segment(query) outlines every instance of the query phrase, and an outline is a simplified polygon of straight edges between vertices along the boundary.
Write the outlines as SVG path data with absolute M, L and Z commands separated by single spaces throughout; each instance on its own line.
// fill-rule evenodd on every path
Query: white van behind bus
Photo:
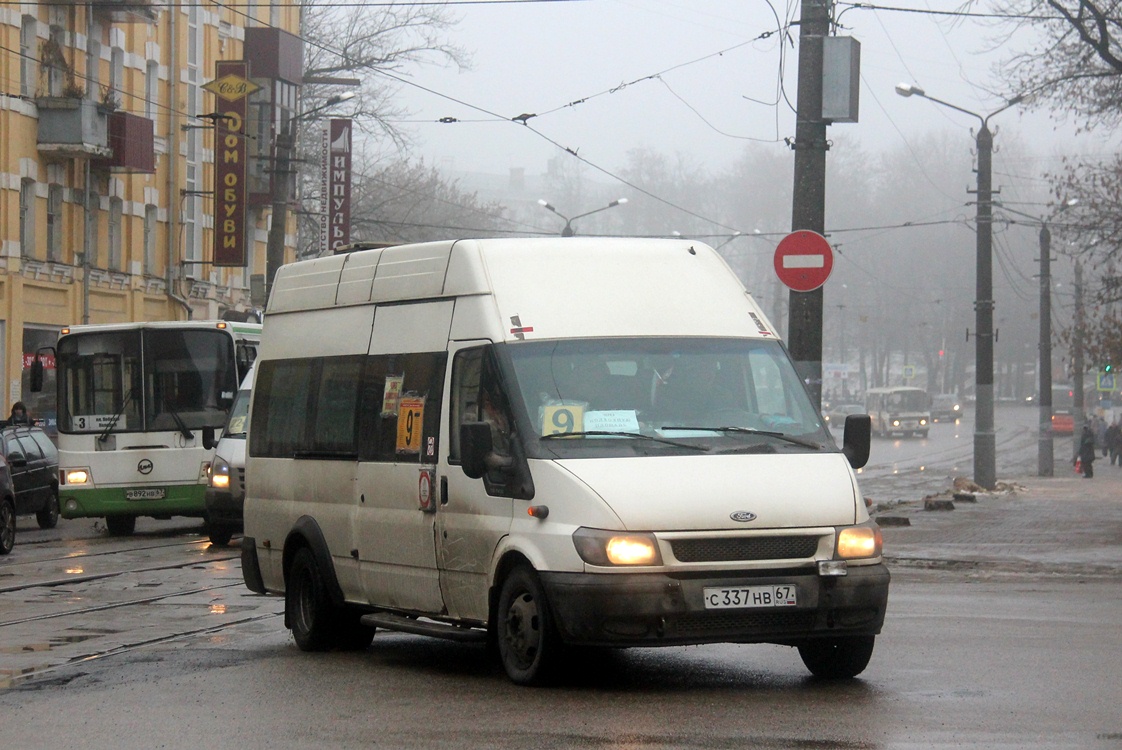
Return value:
M 207 469 L 207 484 L 204 501 L 206 526 L 210 541 L 217 546 L 226 546 L 234 534 L 243 531 L 243 509 L 245 494 L 245 458 L 250 399 L 255 368 L 251 365 L 241 384 L 232 404 L 227 422 L 215 448 L 215 454 Z
M 243 574 L 250 590 L 285 595 L 285 622 L 302 650 L 365 649 L 378 627 L 469 642 L 493 642 L 509 678 L 522 685 L 549 681 L 571 647 L 763 642 L 793 645 L 814 675 L 850 678 L 865 669 L 884 619 L 889 582 L 879 530 L 869 517 L 853 472 L 868 460 L 869 417 L 848 416 L 841 450 L 823 425 L 771 324 L 718 254 L 704 244 L 685 240 L 554 238 L 450 241 L 364 250 L 279 268 L 266 315 L 253 392 L 247 456 Z

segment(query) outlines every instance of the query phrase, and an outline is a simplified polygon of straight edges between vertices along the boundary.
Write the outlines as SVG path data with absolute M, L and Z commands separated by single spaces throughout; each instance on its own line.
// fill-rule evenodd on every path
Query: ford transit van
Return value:
M 738 642 L 794 646 L 812 674 L 850 678 L 865 669 L 884 619 L 889 583 L 878 527 L 870 520 L 853 471 L 868 459 L 871 426 L 867 415 L 849 415 L 839 449 L 799 379 L 773 326 L 715 250 L 691 240 L 554 238 L 463 240 L 362 250 L 279 268 L 265 318 L 253 392 L 247 455 L 243 575 L 250 590 L 285 595 L 285 620 L 301 650 L 363 649 L 378 628 L 494 645 L 507 675 L 519 685 L 550 681 L 571 649 Z

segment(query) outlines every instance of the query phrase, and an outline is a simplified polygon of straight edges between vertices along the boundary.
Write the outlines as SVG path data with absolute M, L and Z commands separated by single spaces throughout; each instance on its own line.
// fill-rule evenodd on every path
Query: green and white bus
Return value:
M 261 330 L 260 324 L 222 321 L 177 321 L 75 326 L 62 330 L 56 346 L 60 513 L 65 518 L 104 517 L 111 535 L 131 535 L 137 517 L 205 516 L 204 502 L 208 469 L 218 433 L 223 427 L 242 378 L 255 358 Z M 32 375 L 33 383 L 42 381 L 41 373 Z

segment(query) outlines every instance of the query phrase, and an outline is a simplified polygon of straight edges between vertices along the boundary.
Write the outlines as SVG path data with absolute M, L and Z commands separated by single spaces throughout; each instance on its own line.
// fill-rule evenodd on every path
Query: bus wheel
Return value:
M 332 647 L 335 641 L 337 613 L 328 596 L 314 555 L 309 548 L 305 547 L 297 551 L 292 561 L 287 578 L 285 603 L 286 617 L 297 645 L 302 651 L 323 651 Z
M 233 532 L 231 528 L 208 523 L 207 526 L 208 537 L 212 544 L 216 546 L 227 546 L 232 538 Z
M 519 685 L 538 685 L 548 682 L 553 675 L 563 646 L 554 626 L 544 591 L 536 574 L 528 566 L 519 566 L 510 572 L 501 589 L 496 616 L 496 637 L 501 662 L 509 678 Z
M 14 503 L 10 498 L 4 497 L 0 497 L 0 555 L 6 555 L 10 553 L 14 547 L 16 528 L 16 516 Z
M 808 670 L 815 676 L 830 679 L 846 679 L 854 677 L 862 672 L 870 661 L 875 641 L 875 636 L 845 636 L 810 640 L 798 646 L 799 654 Z
M 132 516 L 110 516 L 105 518 L 108 532 L 112 536 L 128 536 L 134 533 L 136 521 L 136 517 Z

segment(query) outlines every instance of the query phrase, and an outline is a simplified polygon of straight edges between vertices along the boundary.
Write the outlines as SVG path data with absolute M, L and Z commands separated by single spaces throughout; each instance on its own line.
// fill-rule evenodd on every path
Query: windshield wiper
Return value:
M 572 437 L 600 436 L 632 438 L 660 443 L 673 446 L 705 452 L 710 451 L 710 446 L 690 444 L 664 438 L 631 432 L 590 430 L 564 433 L 557 433 L 541 436 L 542 440 Z
M 775 438 L 786 442 L 818 450 L 822 448 L 820 444 L 775 431 L 768 431 L 751 428 L 732 426 L 699 427 L 695 426 L 662 426 L 661 430 L 709 431 L 763 436 Z
M 102 432 L 98 435 L 97 442 L 105 442 L 123 414 L 133 396 L 134 388 L 130 388 L 123 400 L 120 409 L 109 421 Z
M 194 438 L 193 433 L 187 428 L 185 423 L 177 411 L 171 408 L 165 403 L 165 407 L 168 407 L 167 411 L 171 416 L 180 432 L 186 440 L 190 440 Z

